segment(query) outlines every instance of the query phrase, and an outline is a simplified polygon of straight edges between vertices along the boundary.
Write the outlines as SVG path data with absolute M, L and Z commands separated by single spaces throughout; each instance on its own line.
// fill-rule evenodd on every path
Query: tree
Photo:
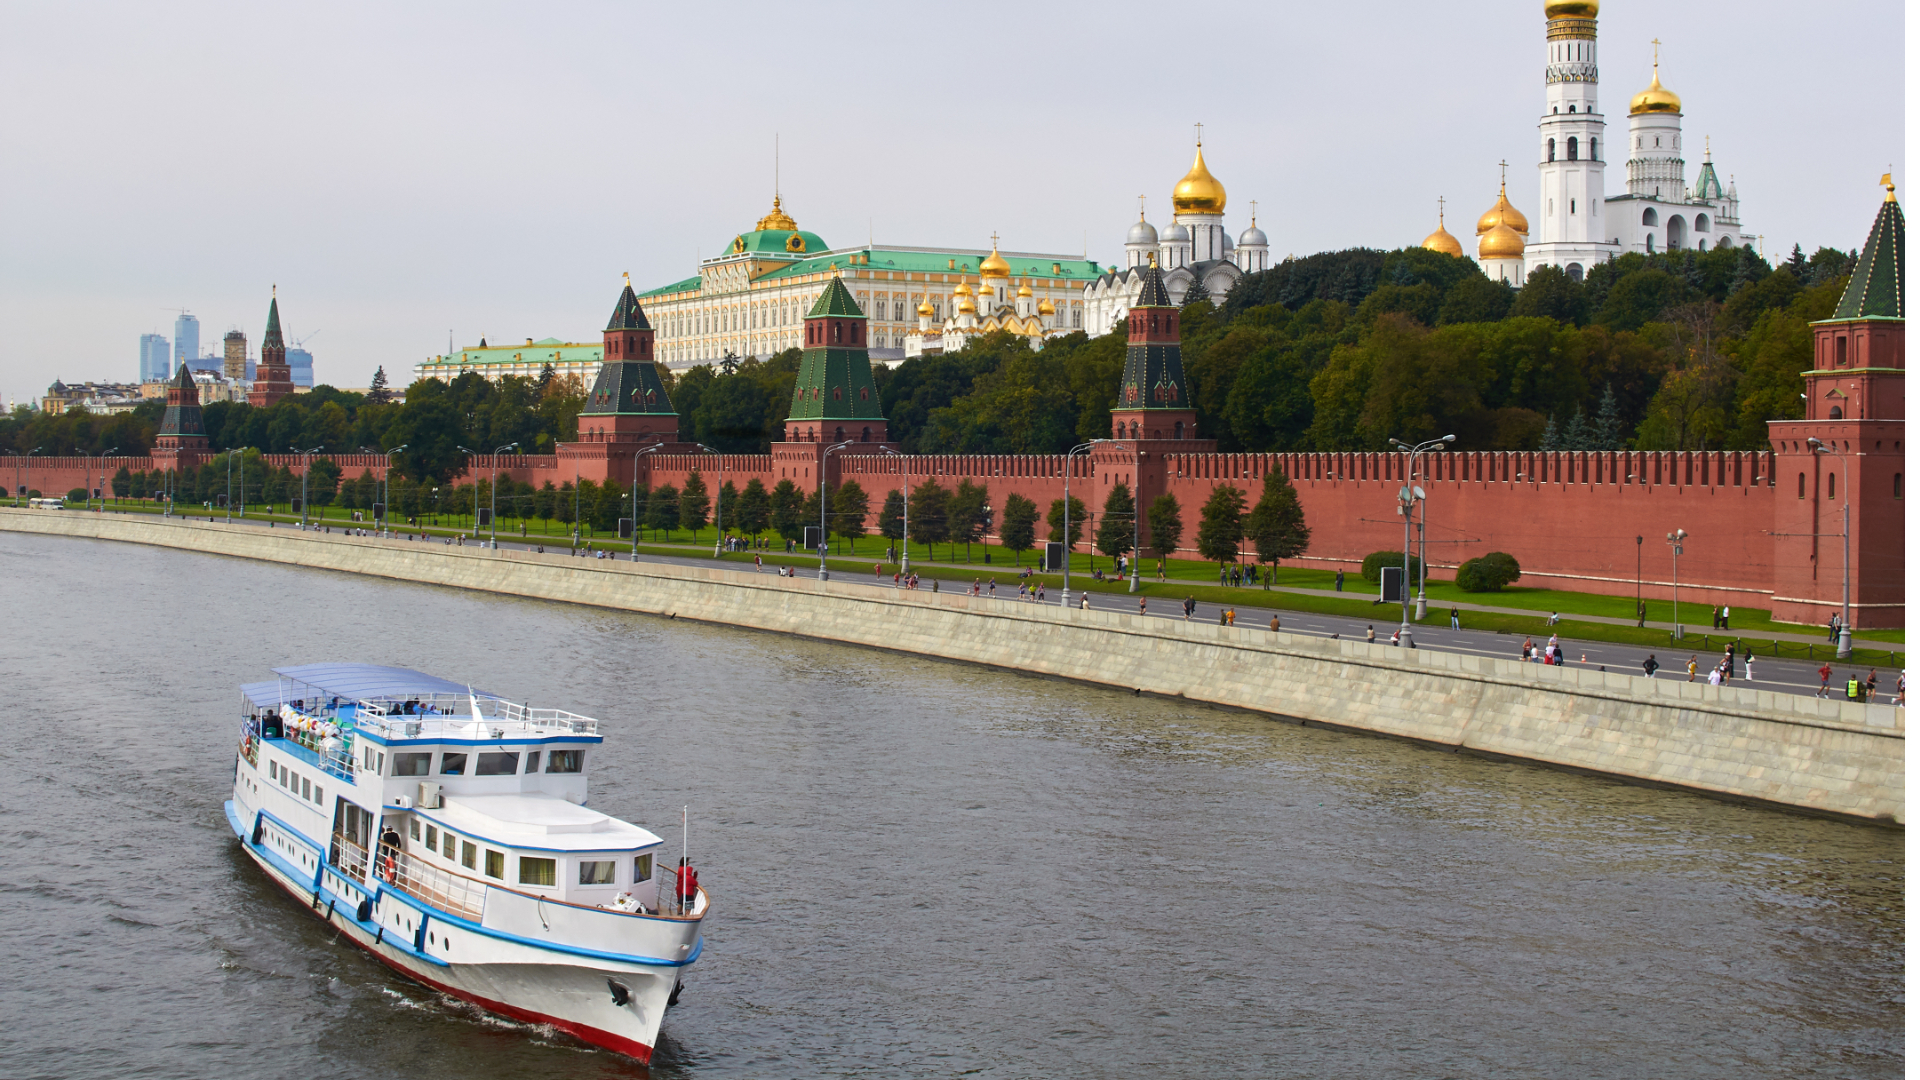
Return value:
M 1468 592 L 1485 592 L 1498 591 L 1505 585 L 1517 581 L 1520 575 L 1520 568 L 1516 559 L 1505 552 L 1493 552 L 1484 556 L 1466 561 L 1456 571 L 1455 584 L 1462 590 Z
M 678 526 L 696 533 L 708 525 L 710 514 L 710 502 L 707 488 L 698 470 L 689 473 L 679 496 Z
M 964 543 L 967 548 L 967 561 L 971 563 L 971 544 L 980 539 L 986 530 L 990 511 L 986 502 L 989 494 L 985 488 L 963 478 L 948 499 L 948 543 Z
M 948 522 L 949 504 L 947 491 L 935 480 L 930 478 L 922 484 L 913 489 L 909 503 L 909 540 L 927 545 L 929 561 L 933 558 L 932 544 L 948 539 Z
M 833 494 L 831 513 L 833 531 L 849 540 L 849 551 L 853 540 L 866 534 L 865 524 L 870 510 L 870 499 L 864 489 L 853 479 L 846 479 Z
M 649 529 L 665 533 L 669 541 L 672 531 L 679 526 L 682 502 L 680 492 L 668 483 L 653 488 L 646 506 L 647 518 L 646 524 Z
M 536 390 L 543 396 L 552 384 L 556 376 L 556 371 L 550 360 L 542 363 L 541 369 L 535 383 Z
M 617 535 L 618 520 L 627 514 L 629 507 L 625 492 L 617 480 L 610 478 L 598 486 L 591 511 L 590 521 L 595 529 Z M 503 493 L 505 486 L 511 480 L 502 482 Z
M 769 526 L 771 514 L 771 505 L 768 492 L 763 482 L 756 477 L 749 480 L 734 505 L 733 516 L 737 528 L 745 535 L 756 536 L 766 531 Z
M 599 527 L 596 517 L 600 488 L 594 481 L 582 479 L 576 482 L 575 491 L 578 504 L 578 524 L 582 533 L 590 538 L 595 528 Z M 486 502 L 483 478 L 474 485 L 478 491 L 479 501 L 483 506 Z
M 1529 273 L 1525 284 L 1514 298 L 1509 314 L 1516 317 L 1551 317 L 1564 323 L 1585 324 L 1587 315 L 1587 300 L 1579 282 L 1574 282 L 1560 266 L 1544 265 Z
M 1148 508 L 1147 519 L 1149 540 L 1160 559 L 1163 573 L 1166 558 L 1176 551 L 1184 530 L 1179 502 L 1172 493 L 1159 495 Z
M 1198 533 L 1198 549 L 1203 557 L 1221 564 L 1237 560 L 1239 556 L 1239 545 L 1245 534 L 1245 493 L 1236 487 L 1223 484 L 1214 487 L 1201 512 L 1201 520 Z
M 393 396 L 388 387 L 388 381 L 384 371 L 384 366 L 378 366 L 370 384 L 368 393 L 364 396 L 366 403 L 370 405 L 379 405 L 391 403 Z
M 1000 538 L 1002 546 L 1016 554 L 1016 565 L 1020 565 L 1021 554 L 1034 547 L 1038 509 L 1035 503 L 1016 493 L 1007 495 L 1000 517 Z
M 878 528 L 881 535 L 892 541 L 904 541 L 903 529 L 904 523 L 904 493 L 899 489 L 889 489 L 878 517 Z
M 558 491 L 553 481 L 549 479 L 537 492 L 533 501 L 534 514 L 543 522 L 543 533 L 548 531 L 546 526 L 556 516 Z
M 1101 553 L 1115 559 L 1134 549 L 1136 528 L 1136 503 L 1130 487 L 1123 481 L 1114 484 L 1106 500 L 1095 538 L 1096 546 Z
M 770 522 L 773 529 L 785 540 L 797 541 L 803 538 L 804 519 L 800 516 L 805 499 L 791 479 L 782 479 L 770 494 Z
M 723 483 L 715 502 L 715 524 L 721 528 L 738 532 L 740 528 L 738 508 L 739 502 L 739 493 L 732 481 L 728 480 Z
M 1398 550 L 1384 550 L 1371 553 L 1364 558 L 1362 564 L 1362 577 L 1371 584 L 1379 584 L 1382 568 L 1388 566 L 1399 567 L 1404 564 L 1408 568 L 1410 582 L 1418 582 L 1422 580 L 1422 572 L 1421 561 L 1418 555 Z
M 111 490 L 114 496 L 120 498 L 126 498 L 132 490 L 133 480 L 130 469 L 123 464 L 111 478 Z
M 1273 570 L 1281 558 L 1297 558 L 1307 550 L 1311 537 L 1297 493 L 1287 476 L 1277 471 L 1270 471 L 1265 478 L 1262 497 L 1247 517 L 1247 531 L 1254 542 L 1258 560 L 1269 564 L 1268 584 L 1271 584 Z
M 1086 528 L 1088 516 L 1085 505 L 1078 497 L 1072 497 L 1069 505 L 1061 500 L 1053 500 L 1049 508 L 1047 518 L 1049 542 L 1066 544 L 1069 551 L 1079 542 Z M 1070 506 L 1070 514 L 1063 508 Z

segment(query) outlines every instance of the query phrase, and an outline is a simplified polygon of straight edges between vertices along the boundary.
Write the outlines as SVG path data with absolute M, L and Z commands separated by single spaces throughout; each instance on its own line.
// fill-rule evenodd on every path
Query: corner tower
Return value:
M 1127 315 L 1128 339 L 1125 366 L 1116 404 L 1111 410 L 1116 440 L 1181 441 L 1194 440 L 1196 416 L 1185 381 L 1181 351 L 1178 309 L 1168 294 L 1159 265 L 1150 263 L 1144 272 L 1140 296 Z
M 629 443 L 654 442 L 673 443 L 678 439 L 679 418 L 654 362 L 654 333 L 628 281 L 603 334 L 603 360 L 578 421 L 580 443 Z
M 157 470 L 174 471 L 195 465 L 206 455 L 208 444 L 197 387 L 186 364 L 182 363 L 166 391 L 166 408 L 157 432 L 152 456 Z
M 248 403 L 257 408 L 268 407 L 295 392 L 287 359 L 277 306 L 277 285 L 271 300 L 265 335 L 262 340 L 259 360 L 252 389 L 248 395 Z
M 1795 622 L 1822 623 L 1842 609 L 1842 574 L 1849 574 L 1847 625 L 1865 627 L 1904 625 L 1904 217 L 1889 174 L 1881 180 L 1887 192 L 1844 294 L 1831 319 L 1813 322 L 1814 369 L 1804 372 L 1806 409 L 1804 419 L 1769 423 L 1769 436 L 1774 448 L 1775 536 L 1777 545 L 1774 617 Z M 1831 452 L 1815 452 L 1814 440 Z
M 835 275 L 805 317 L 802 357 L 786 427 L 786 442 L 828 444 L 850 441 L 879 446 L 887 443 L 886 420 L 881 414 L 868 356 L 866 317 L 841 279 Z

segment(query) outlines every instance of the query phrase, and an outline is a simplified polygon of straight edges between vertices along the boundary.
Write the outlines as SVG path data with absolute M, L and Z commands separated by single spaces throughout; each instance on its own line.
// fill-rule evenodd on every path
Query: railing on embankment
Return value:
M 1270 713 L 1316 723 L 1396 736 L 1482 755 L 1526 760 L 1846 817 L 1904 823 L 1904 709 L 1737 687 L 1718 687 L 1440 652 L 1406 651 L 1359 642 L 918 591 L 900 592 L 734 569 L 634 563 L 134 516 L 0 509 L 0 530 L 119 540 L 698 620 L 972 662 Z

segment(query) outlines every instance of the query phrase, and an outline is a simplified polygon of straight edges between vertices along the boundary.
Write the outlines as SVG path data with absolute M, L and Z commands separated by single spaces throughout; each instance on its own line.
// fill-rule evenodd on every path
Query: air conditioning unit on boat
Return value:
M 419 795 L 418 806 L 423 809 L 438 809 L 442 807 L 441 785 L 436 782 L 421 781 L 419 785 Z
M 411 809 L 413 806 L 413 801 L 411 797 L 402 795 L 396 797 L 395 802 L 397 806 L 403 809 Z

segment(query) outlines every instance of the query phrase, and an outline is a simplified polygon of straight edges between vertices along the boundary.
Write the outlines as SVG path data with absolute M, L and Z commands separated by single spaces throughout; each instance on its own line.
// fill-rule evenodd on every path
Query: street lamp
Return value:
M 1067 452 L 1063 481 L 1063 524 L 1062 528 L 1063 550 L 1063 581 L 1061 603 L 1062 608 L 1070 608 L 1070 578 L 1072 537 L 1070 484 L 1072 472 L 1072 456 L 1085 450 L 1090 455 L 1092 446 L 1113 440 L 1100 439 L 1077 445 Z
M 1819 439 L 1810 437 L 1806 441 L 1817 455 L 1837 456 L 1841 462 L 1843 471 L 1842 486 L 1844 490 L 1841 537 L 1843 544 L 1842 599 L 1839 631 L 1836 643 L 1836 659 L 1846 660 L 1850 657 L 1852 640 L 1850 610 L 1850 481 L 1847 454 L 1836 454 L 1831 446 Z M 1818 503 L 1818 489 L 1816 476 L 1815 502 Z
M 99 478 L 103 489 L 105 485 L 104 468 L 104 458 L 111 455 L 117 451 L 116 447 L 95 456 L 100 462 Z M 87 509 L 91 511 L 92 494 L 90 485 L 87 501 Z M 104 511 L 105 501 L 103 490 L 102 502 Z M 93 478 L 92 473 L 89 469 L 89 479 Z
M 908 539 L 908 516 L 910 492 L 907 468 L 907 456 L 883 445 L 880 449 L 885 455 L 902 458 L 902 494 L 903 498 L 901 524 L 900 570 L 896 582 L 896 588 L 903 587 L 909 572 Z
M 1645 628 L 1645 607 L 1642 597 L 1642 552 L 1643 536 L 1636 535 L 1636 611 L 1637 627 Z
M 719 558 L 722 553 L 723 533 L 722 517 L 723 505 L 723 488 L 717 483 L 714 489 L 715 509 L 714 523 L 716 530 L 716 538 L 714 557 Z M 693 444 L 706 452 L 718 456 L 721 452 L 711 447 L 697 442 Z M 721 477 L 722 470 L 716 467 L 714 474 L 716 481 Z
M 31 456 L 41 451 L 45 447 L 37 446 L 24 455 L 21 463 L 24 468 L 24 478 L 19 480 L 17 486 L 30 489 L 31 469 Z M 18 501 L 16 497 L 16 506 Z
M 386 531 L 386 525 L 390 517 L 390 483 L 392 464 L 392 457 L 396 454 L 407 449 L 409 444 L 403 444 L 385 452 L 385 463 L 382 479 L 382 498 L 380 520 L 383 536 Z
M 638 562 L 638 541 L 640 530 L 640 510 L 638 500 L 639 489 L 638 460 L 640 456 L 662 449 L 665 444 L 656 442 L 635 452 L 632 473 L 632 500 L 633 506 L 631 524 L 632 550 L 629 561 Z
M 1683 628 L 1680 623 L 1678 608 L 1679 599 L 1678 558 L 1683 552 L 1682 542 L 1688 535 L 1684 529 L 1678 529 L 1667 534 L 1665 538 L 1672 550 L 1673 556 L 1674 622 L 1674 638 L 1677 643 L 1683 636 Z
M 827 471 L 826 466 L 829 455 L 852 444 L 856 440 L 847 440 L 829 447 L 823 451 L 820 460 L 821 525 L 819 539 L 820 566 L 818 573 L 819 580 L 824 581 L 828 580 L 828 572 L 826 564 L 827 508 L 826 475 Z
M 1411 575 L 1411 560 L 1413 517 L 1412 510 L 1416 502 L 1420 504 L 1420 522 L 1422 574 L 1416 619 L 1426 616 L 1426 600 L 1424 590 L 1426 567 L 1424 543 L 1424 506 L 1426 495 L 1422 488 L 1412 483 L 1418 467 L 1419 454 L 1453 442 L 1456 436 L 1451 434 L 1412 446 L 1398 439 L 1390 439 L 1390 444 L 1405 451 L 1409 457 L 1405 473 L 1406 481 L 1399 491 L 1399 511 L 1403 518 L 1403 574 L 1401 583 L 1402 621 L 1399 633 L 1400 647 L 1412 648 L 1409 614 L 1409 598 L 1408 579 Z
M 308 476 L 311 470 L 311 456 L 323 448 L 318 447 L 303 451 L 296 446 L 291 448 L 295 453 L 303 458 L 301 509 L 301 519 L 300 524 L 303 529 L 307 526 L 308 490 Z
M 490 458 L 491 472 L 490 487 L 490 548 L 497 551 L 497 457 L 505 450 L 519 448 L 516 441 L 496 448 Z
M 1135 508 L 1134 520 L 1135 530 L 1134 541 L 1130 564 L 1131 572 L 1129 587 L 1129 593 L 1139 593 L 1141 588 L 1139 564 L 1141 560 L 1141 527 L 1144 497 L 1143 486 L 1136 482 L 1134 494 Z M 1136 481 L 1143 475 L 1143 471 L 1138 467 L 1141 459 L 1145 456 L 1144 452 L 1136 451 L 1136 464 L 1135 475 Z
M 478 491 L 477 481 L 471 485 L 473 493 L 474 507 L 472 518 L 472 534 L 477 540 L 478 532 Z M 466 471 L 471 472 L 471 457 L 475 455 L 475 451 L 457 444 L 455 448 L 469 455 L 468 467 Z M 575 524 L 577 533 L 578 504 L 576 483 L 576 507 Z
M 232 468 L 234 451 L 230 449 L 227 453 L 227 473 L 225 519 L 225 523 L 230 524 L 232 519 L 233 500 L 232 485 Z M 244 485 L 244 470 L 241 478 Z

